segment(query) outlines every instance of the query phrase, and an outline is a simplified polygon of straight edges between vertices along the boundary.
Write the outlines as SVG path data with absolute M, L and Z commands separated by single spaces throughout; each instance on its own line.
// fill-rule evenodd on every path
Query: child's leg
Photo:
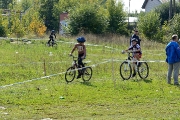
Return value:
M 133 73 L 132 77 L 134 77 L 136 74 L 135 66 L 137 65 L 137 62 L 138 64 L 139 67 L 140 63 L 138 63 L 139 60 L 140 62 L 140 58 L 139 53 L 135 53 L 137 54 L 134 54 L 133 59 L 134 63 L 133 61 Z
M 80 66 L 84 67 L 84 65 L 82 61 L 82 58 L 80 56 L 78 59 L 78 65 L 82 65 Z
M 139 53 L 137 53 L 133 56 L 135 57 L 137 61 L 140 61 L 140 58 Z
M 49 45 L 51 40 L 51 39 L 49 39 L 48 42 Z
M 138 63 L 137 62 L 138 67 L 142 64 L 139 62 L 138 61 L 140 61 L 140 54 L 138 53 L 136 53 L 134 57 L 135 57 L 137 61 Z
M 132 69 L 133 67 L 133 72 L 132 76 L 133 78 L 136 74 L 136 72 L 135 68 L 137 59 L 136 59 L 134 55 L 133 60 L 133 65 Z

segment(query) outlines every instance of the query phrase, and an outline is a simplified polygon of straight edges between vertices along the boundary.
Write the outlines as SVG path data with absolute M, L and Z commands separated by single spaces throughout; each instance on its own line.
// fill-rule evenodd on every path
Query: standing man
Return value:
M 179 73 L 180 61 L 180 48 L 178 42 L 177 44 L 178 40 L 178 35 L 174 34 L 172 37 L 172 39 L 167 45 L 165 50 L 166 52 L 166 61 L 168 64 L 168 68 L 167 79 L 167 83 L 170 84 L 171 84 L 171 80 L 172 72 L 173 72 L 174 85 L 179 85 L 178 78 Z
M 131 36 L 130 41 L 130 47 L 131 45 L 131 41 L 134 37 L 135 38 L 138 40 L 137 43 L 140 47 L 140 42 L 141 40 L 138 35 L 138 30 L 135 29 L 134 32 L 135 33 Z

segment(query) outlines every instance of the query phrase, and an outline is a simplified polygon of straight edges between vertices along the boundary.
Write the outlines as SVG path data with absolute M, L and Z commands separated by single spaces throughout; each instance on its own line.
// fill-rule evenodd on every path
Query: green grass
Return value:
M 70 67 L 72 60 L 68 55 L 75 43 L 58 42 L 58 48 L 49 48 L 44 45 L 46 41 L 42 40 L 38 41 L 33 41 L 32 44 L 12 44 L 7 41 L 0 41 L 0 55 L 1 53 L 0 64 L 1 68 L 0 73 L 0 119 L 42 119 L 46 118 L 57 119 L 66 119 L 89 120 L 93 119 L 97 120 L 134 119 L 178 119 L 180 116 L 179 90 L 180 88 L 175 86 L 166 84 L 166 78 L 167 64 L 164 62 L 148 62 L 150 69 L 150 76 L 145 80 L 141 80 L 138 76 L 127 81 L 122 80 L 119 74 L 119 66 L 122 60 L 126 60 L 126 54 L 121 54 L 121 50 L 126 49 L 128 45 L 127 39 L 123 38 L 113 38 L 114 39 L 111 43 L 105 41 L 101 43 L 94 39 L 89 39 L 88 43 L 101 45 L 97 46 L 87 45 L 87 59 L 84 61 L 90 61 L 87 65 L 95 65 L 93 68 L 93 75 L 90 82 L 83 82 L 82 79 L 76 79 L 71 83 L 67 84 L 64 78 L 64 74 L 58 74 L 66 71 L 67 68 Z M 165 60 L 165 55 L 164 51 L 165 45 L 156 43 L 146 42 L 146 44 L 142 44 L 143 54 L 142 60 Z M 52 77 L 41 79 L 40 78 L 46 75 L 53 75 Z M 107 48 L 106 46 L 112 47 L 116 49 Z M 101 63 L 108 60 L 111 60 L 106 63 Z M 70 39 L 67 41 L 74 41 Z M 113 61 L 114 60 L 121 60 L 119 61 Z

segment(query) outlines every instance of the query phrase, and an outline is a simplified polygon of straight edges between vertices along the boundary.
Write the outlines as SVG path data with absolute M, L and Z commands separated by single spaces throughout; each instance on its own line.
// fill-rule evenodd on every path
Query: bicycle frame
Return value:
M 136 71 L 137 71 L 137 67 L 138 61 L 136 59 L 134 62 L 133 57 L 134 56 L 129 55 L 134 52 L 131 51 L 126 53 L 128 53 L 128 58 L 126 60 L 128 64 L 128 66 L 126 66 L 125 67 L 126 71 L 128 67 L 130 65 L 131 65 L 132 62 L 132 66 L 135 70 Z M 134 63 L 135 63 L 135 64 L 134 65 Z M 126 67 L 127 67 L 127 68 L 126 69 Z
M 77 59 L 77 57 L 74 57 L 72 54 L 73 59 L 72 66 L 74 69 L 77 68 L 78 68 Z
M 73 56 L 74 55 L 69 55 L 72 56 L 73 60 L 71 67 L 68 68 L 65 74 L 65 78 L 66 82 L 72 82 L 74 79 L 76 75 L 76 71 L 78 71 L 78 74 L 77 79 L 81 77 L 82 77 L 83 81 L 89 81 L 91 79 L 92 75 L 92 68 L 90 66 L 84 67 L 80 66 L 82 67 L 79 66 L 77 62 L 78 58 Z

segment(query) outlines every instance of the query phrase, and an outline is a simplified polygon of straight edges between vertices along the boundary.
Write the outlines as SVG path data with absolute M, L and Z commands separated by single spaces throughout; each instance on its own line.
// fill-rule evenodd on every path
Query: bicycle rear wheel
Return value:
M 89 81 L 91 79 L 92 75 L 92 68 L 90 67 L 85 67 L 87 68 L 83 68 L 82 72 L 83 71 L 82 77 L 83 81 Z
M 137 67 L 138 73 L 140 77 L 140 78 L 144 79 L 148 77 L 149 73 L 149 68 L 147 63 L 146 62 L 142 62 L 141 61 L 140 66 Z
M 50 47 L 50 43 L 46 42 L 45 46 L 46 46 Z
M 57 43 L 53 43 L 52 46 L 53 47 L 57 48 Z
M 69 67 L 71 68 L 68 68 L 65 74 L 65 79 L 67 83 L 70 82 L 72 82 L 74 80 L 76 73 L 75 69 L 73 67 Z
M 132 73 L 132 69 L 130 64 L 126 61 L 124 61 L 120 66 L 120 76 L 124 79 L 122 80 L 126 80 L 130 79 Z

